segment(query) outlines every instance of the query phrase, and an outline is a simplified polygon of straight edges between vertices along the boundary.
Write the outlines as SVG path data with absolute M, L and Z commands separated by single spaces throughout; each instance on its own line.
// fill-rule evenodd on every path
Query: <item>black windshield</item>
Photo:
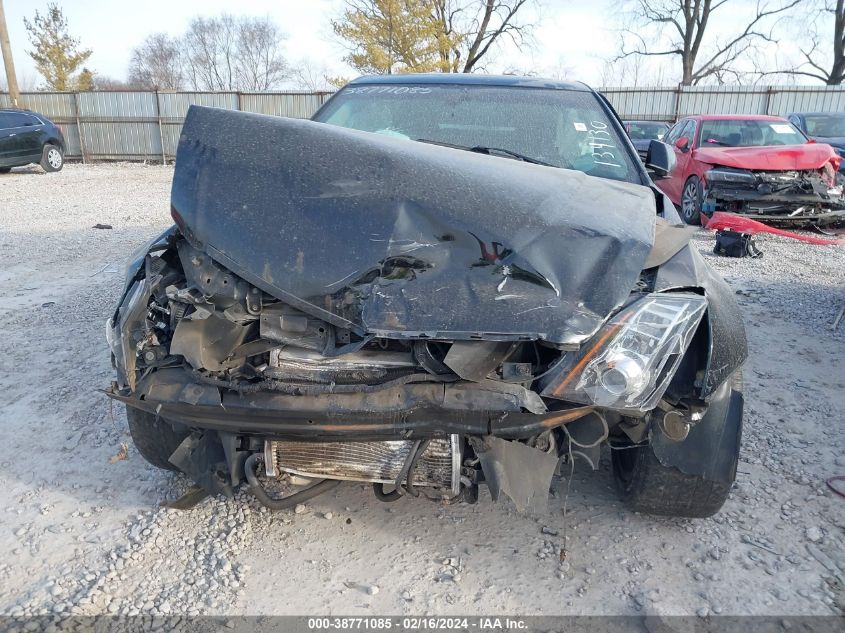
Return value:
M 557 167 L 578 170 L 591 175 L 642 184 L 642 178 L 630 150 L 596 96 L 587 91 L 489 86 L 410 84 L 350 85 L 343 89 L 314 117 L 316 121 L 413 140 L 420 139 L 468 147 L 497 148 Z M 503 152 L 494 152 L 490 154 L 501 156 Z

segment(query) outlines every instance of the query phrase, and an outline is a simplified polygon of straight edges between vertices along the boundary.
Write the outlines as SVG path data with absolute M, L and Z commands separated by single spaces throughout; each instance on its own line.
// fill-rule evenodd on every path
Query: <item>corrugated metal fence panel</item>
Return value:
M 65 139 L 65 157 L 74 159 L 83 157 L 82 156 L 79 133 L 79 129 L 76 123 L 57 123 L 58 127 L 60 128 Z
M 99 121 L 82 123 L 82 132 L 84 140 L 84 153 L 86 158 L 97 159 L 116 159 L 135 160 L 156 159 L 161 160 L 161 144 L 159 134 L 159 126 L 157 121 L 148 122 L 140 121 L 126 121 L 114 122 Z
M 159 133 L 158 110 L 155 93 L 147 92 L 84 92 L 79 94 L 79 111 L 83 144 L 83 151 L 86 157 L 109 159 L 141 159 L 161 156 L 161 145 Z
M 770 110 L 773 114 L 783 115 L 793 112 L 845 112 L 845 88 L 841 86 L 827 86 L 815 88 L 781 88 L 772 94 Z
M 845 86 L 822 86 L 816 87 L 794 86 L 686 86 L 681 88 L 651 87 L 642 88 L 608 87 L 599 89 L 608 99 L 623 119 L 658 119 L 673 121 L 681 117 L 694 114 L 764 114 L 783 115 L 796 111 L 827 111 L 840 112 L 845 111 Z
M 645 87 L 641 88 L 606 88 L 600 89 L 623 119 L 630 119 L 659 120 L 667 121 L 675 119 L 677 92 L 674 88 Z
M 757 87 L 701 87 L 693 86 L 682 89 L 679 105 L 679 117 L 696 114 L 731 114 L 735 113 L 750 114 L 766 114 L 769 95 L 768 90 L 761 90 Z
M 160 160 L 174 158 L 183 121 L 189 106 L 195 104 L 281 116 L 308 118 L 332 95 L 328 93 L 240 93 L 118 91 L 71 93 L 34 92 L 21 94 L 21 105 L 45 115 L 61 127 L 67 142 L 68 158 L 81 157 L 96 159 Z M 610 87 L 600 89 L 623 118 L 673 121 L 680 116 L 702 113 L 776 114 L 783 115 L 795 111 L 845 111 L 845 86 L 802 87 L 798 86 L 695 86 L 691 87 Z M 6 93 L 0 93 L 0 107 L 8 107 L 11 103 Z
M 76 108 L 75 101 L 77 96 L 73 93 L 61 93 L 31 92 L 29 93 L 21 93 L 20 104 L 23 107 L 43 114 L 52 120 L 57 122 L 71 120 L 75 120 L 76 112 Z
M 314 114 L 324 100 L 322 93 L 241 93 L 241 107 L 243 111 L 296 118 L 308 118 Z
M 235 110 L 238 110 L 238 93 L 179 92 L 169 93 L 162 92 L 158 94 L 159 99 L 161 116 L 167 119 L 184 119 L 190 105 L 197 105 Z
M 234 110 L 238 110 L 238 94 L 233 92 L 220 93 L 198 92 L 183 92 L 165 93 L 158 93 L 159 105 L 162 119 L 161 132 L 161 140 L 166 158 L 171 159 L 175 157 L 181 128 L 190 105 L 197 105 Z
M 154 118 L 158 115 L 156 101 L 156 96 L 154 92 L 114 91 L 116 92 L 79 92 L 80 117 L 87 119 L 96 118 L 108 119 L 121 118 Z

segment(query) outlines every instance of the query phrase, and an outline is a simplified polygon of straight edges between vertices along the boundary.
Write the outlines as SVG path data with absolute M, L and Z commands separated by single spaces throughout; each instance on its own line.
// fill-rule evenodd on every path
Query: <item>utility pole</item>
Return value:
M 5 70 L 9 92 L 13 107 L 19 107 L 19 102 L 20 96 L 17 82 L 9 37 L 8 33 L 3 5 L 3 0 L 0 0 L 0 49 L 4 62 Z

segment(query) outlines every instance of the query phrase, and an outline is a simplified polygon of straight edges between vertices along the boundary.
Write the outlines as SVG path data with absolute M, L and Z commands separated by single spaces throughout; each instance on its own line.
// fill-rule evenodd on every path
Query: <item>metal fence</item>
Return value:
M 845 112 L 845 86 L 822 86 L 816 87 L 794 86 L 680 86 L 676 87 L 611 87 L 599 89 L 608 99 L 623 119 L 640 119 L 673 122 L 682 117 L 697 114 L 765 114 L 783 116 L 791 112 Z
M 62 129 L 67 144 L 66 157 L 84 160 L 171 160 L 175 157 L 180 131 L 189 106 L 195 104 L 258 113 L 300 118 L 310 117 L 331 93 L 288 92 L 284 93 L 111 91 L 107 92 L 39 92 L 21 93 L 19 106 L 44 114 Z M 7 93 L 0 93 L 0 107 L 9 107 L 11 102 Z
M 331 93 L 287 92 L 268 93 L 123 91 L 119 92 L 34 92 L 21 94 L 20 106 L 45 114 L 62 128 L 67 142 L 67 157 L 88 160 L 172 160 L 175 156 L 180 130 L 189 105 L 194 104 L 289 117 L 308 118 L 329 97 Z M 674 121 L 689 114 L 768 114 L 783 115 L 795 111 L 826 111 L 845 112 L 845 86 L 800 87 L 796 86 L 726 86 L 684 87 L 609 87 L 600 89 L 623 118 Z M 0 108 L 11 104 L 7 94 L 0 92 Z

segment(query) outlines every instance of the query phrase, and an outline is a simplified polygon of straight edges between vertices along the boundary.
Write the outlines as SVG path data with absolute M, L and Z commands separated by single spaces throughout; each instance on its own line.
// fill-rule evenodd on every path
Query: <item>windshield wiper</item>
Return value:
M 551 167 L 558 167 L 547 162 L 518 153 L 514 151 L 502 148 L 483 146 L 467 146 L 438 141 L 420 138 L 415 140 L 419 142 L 438 145 L 467 151 L 489 155 L 500 155 L 524 162 Z

